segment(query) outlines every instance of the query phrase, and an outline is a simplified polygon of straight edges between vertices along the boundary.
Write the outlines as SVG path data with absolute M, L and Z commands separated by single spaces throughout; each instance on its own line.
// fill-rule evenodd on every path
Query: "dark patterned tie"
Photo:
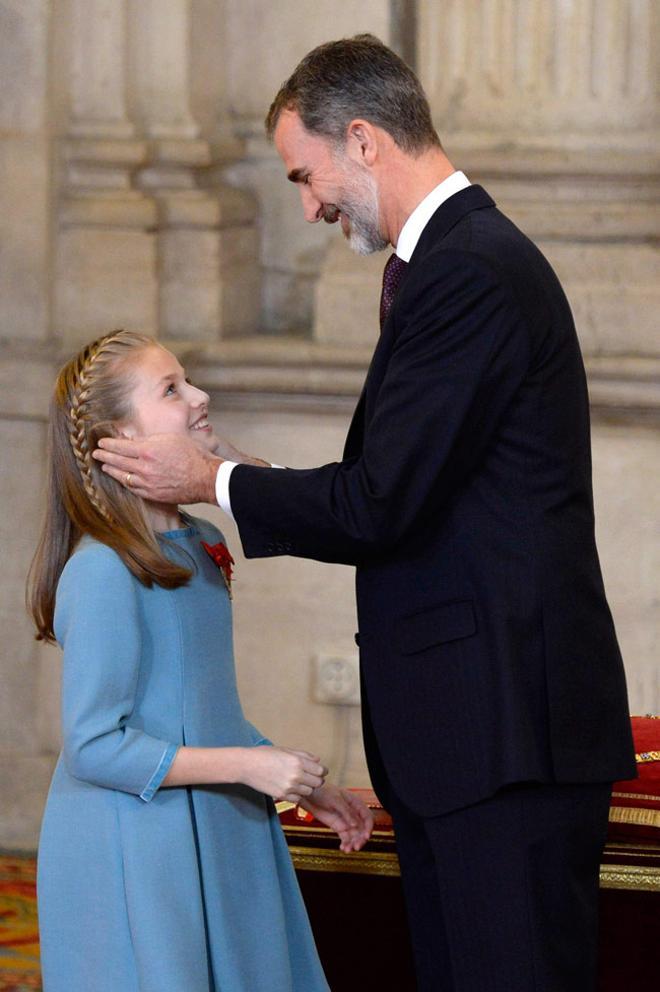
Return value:
M 387 262 L 384 269 L 380 306 L 380 326 L 382 331 L 386 318 L 393 304 L 400 284 L 408 263 L 404 261 L 394 253 L 390 257 Z

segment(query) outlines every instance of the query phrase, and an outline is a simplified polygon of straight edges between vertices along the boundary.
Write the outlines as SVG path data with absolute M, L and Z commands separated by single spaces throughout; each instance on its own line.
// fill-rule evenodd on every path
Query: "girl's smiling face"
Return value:
M 131 363 L 129 373 L 132 384 L 128 396 L 131 409 L 130 419 L 116 426 L 128 437 L 145 436 L 160 433 L 186 434 L 201 442 L 205 448 L 211 451 L 217 442 L 207 418 L 209 399 L 208 394 L 194 386 L 186 379 L 185 372 L 174 355 L 156 343 L 141 350 Z

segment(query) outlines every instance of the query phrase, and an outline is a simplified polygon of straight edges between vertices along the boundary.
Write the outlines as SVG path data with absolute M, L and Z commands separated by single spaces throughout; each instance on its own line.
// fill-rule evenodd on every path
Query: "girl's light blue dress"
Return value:
M 291 862 L 272 801 L 245 786 L 160 788 L 179 745 L 213 747 L 268 744 L 244 717 L 237 691 L 233 654 L 231 606 L 220 571 L 200 544 L 224 540 L 209 522 L 187 518 L 190 526 L 166 534 L 168 554 L 196 567 L 189 584 L 174 590 L 141 586 L 112 549 L 85 537 L 67 564 L 58 584 L 55 631 L 63 651 L 63 747 L 52 781 L 43 822 L 38 859 L 38 900 L 44 992 L 328 992 Z

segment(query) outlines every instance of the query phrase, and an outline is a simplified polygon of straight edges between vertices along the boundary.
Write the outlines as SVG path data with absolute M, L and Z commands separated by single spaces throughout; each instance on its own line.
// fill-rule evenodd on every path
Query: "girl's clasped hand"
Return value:
M 283 799 L 296 804 L 323 786 L 328 770 L 320 762 L 319 758 L 304 751 L 275 746 L 259 746 L 246 753 L 246 772 L 243 780 L 245 784 L 276 799 Z

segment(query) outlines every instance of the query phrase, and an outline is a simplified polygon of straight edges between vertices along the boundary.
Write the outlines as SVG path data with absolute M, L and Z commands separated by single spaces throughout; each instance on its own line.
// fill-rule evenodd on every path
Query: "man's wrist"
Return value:
M 203 502 L 213 505 L 218 505 L 216 490 L 216 480 L 219 469 L 224 460 L 220 458 L 212 455 L 208 458 L 206 466 L 207 470 Z

